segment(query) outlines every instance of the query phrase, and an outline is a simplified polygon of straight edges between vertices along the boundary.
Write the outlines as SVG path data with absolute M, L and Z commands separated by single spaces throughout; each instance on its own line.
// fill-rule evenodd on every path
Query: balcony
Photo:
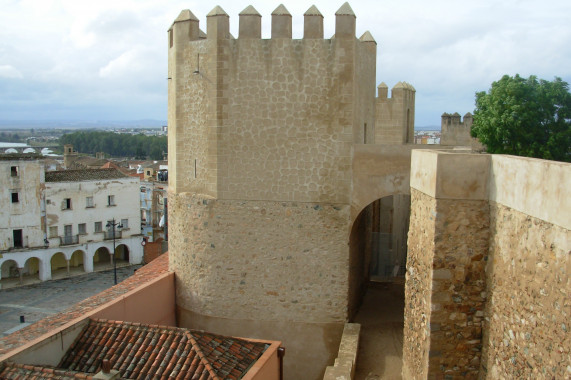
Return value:
M 105 231 L 104 234 L 104 240 L 112 240 L 113 238 L 113 231 L 111 230 L 109 231 Z M 122 231 L 118 230 L 115 230 L 115 239 L 121 239 L 122 237 Z
M 79 235 L 72 235 L 70 236 L 64 236 L 60 237 L 60 246 L 70 245 L 79 244 Z

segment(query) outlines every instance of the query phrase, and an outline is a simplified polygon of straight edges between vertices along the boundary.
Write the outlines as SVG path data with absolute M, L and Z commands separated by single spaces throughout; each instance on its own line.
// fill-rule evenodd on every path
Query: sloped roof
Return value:
M 128 178 L 128 176 L 113 168 L 107 169 L 90 169 L 72 170 L 54 171 L 45 173 L 45 182 L 72 182 L 96 180 Z
M 14 380 L 33 379 L 47 379 L 70 380 L 75 380 L 80 379 L 91 380 L 93 376 L 78 372 L 53 368 L 20 364 L 10 363 L 0 363 L 0 379 Z
M 122 379 L 142 379 L 168 377 L 202 379 L 240 379 L 258 359 L 269 345 L 261 343 L 174 327 L 104 320 L 91 320 L 72 345 L 57 367 L 79 372 L 95 373 L 99 370 L 103 359 L 108 359 L 113 369 L 118 370 Z

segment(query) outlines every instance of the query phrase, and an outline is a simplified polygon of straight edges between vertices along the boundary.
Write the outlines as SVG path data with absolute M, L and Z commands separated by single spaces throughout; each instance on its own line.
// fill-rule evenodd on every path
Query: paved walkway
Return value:
M 114 275 L 113 270 L 107 270 L 68 277 L 65 270 L 66 278 L 42 282 L 37 281 L 30 285 L 13 287 L 6 289 L 0 289 L 0 338 L 4 332 L 20 325 L 20 316 L 24 315 L 26 323 L 33 323 L 46 317 L 63 311 L 76 303 L 92 296 L 114 285 Z M 117 278 L 119 283 L 133 274 L 135 269 L 140 268 L 140 264 L 132 266 L 117 267 Z
M 404 306 L 404 283 L 375 283 L 371 282 L 369 286 L 362 305 L 354 321 L 361 324 L 361 329 L 359 349 L 356 366 L 355 380 L 396 380 L 401 379 L 403 336 Z

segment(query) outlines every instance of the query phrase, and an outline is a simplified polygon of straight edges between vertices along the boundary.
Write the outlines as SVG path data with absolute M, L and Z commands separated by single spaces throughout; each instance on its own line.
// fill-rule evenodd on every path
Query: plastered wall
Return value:
M 41 194 L 44 184 L 44 164 L 36 159 L 29 160 L 23 159 L 1 159 L 0 164 L 0 178 L 3 185 L 0 191 L 0 206 L 2 210 L 0 218 L 0 251 L 14 249 L 13 233 L 14 229 L 22 229 L 23 247 L 41 247 L 44 243 L 44 223 L 41 217 Z M 12 193 L 18 193 L 18 202 L 12 202 Z M 12 176 L 11 167 L 17 167 L 17 176 Z

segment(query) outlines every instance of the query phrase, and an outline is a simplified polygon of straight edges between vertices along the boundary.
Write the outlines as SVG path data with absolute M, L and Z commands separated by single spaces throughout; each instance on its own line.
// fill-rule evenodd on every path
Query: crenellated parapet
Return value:
M 229 17 L 220 6 L 216 6 L 207 16 L 207 30 L 206 34 L 199 29 L 199 21 L 190 10 L 182 10 L 169 29 L 169 47 L 174 47 L 175 41 L 180 43 L 199 40 L 205 38 L 211 39 L 228 38 L 233 38 L 229 32 Z M 257 38 L 261 39 L 261 28 L 262 15 L 250 4 L 239 15 L 239 39 Z M 355 38 L 356 24 L 356 17 L 349 4 L 345 2 L 335 14 L 335 38 L 342 38 L 351 39 Z M 271 13 L 271 38 L 292 38 L 292 16 L 282 3 Z M 316 6 L 312 5 L 304 14 L 304 39 L 323 39 L 323 16 Z M 217 17 L 211 21 L 210 17 Z M 214 24 L 218 28 L 213 28 Z
M 457 145 L 470 146 L 473 144 L 473 140 L 470 134 L 470 130 L 473 123 L 473 115 L 469 112 L 465 114 L 463 120 L 459 113 L 456 112 L 452 114 L 443 113 L 441 117 L 441 145 Z
M 251 4 L 238 14 L 239 32 L 236 39 L 230 33 L 231 17 L 218 5 L 206 17 L 206 34 L 201 31 L 200 22 L 190 10 L 183 10 L 168 30 L 169 72 L 169 133 L 171 157 L 177 157 L 171 168 L 170 181 L 174 189 L 195 191 L 217 197 L 238 197 L 250 192 L 252 197 L 286 197 L 292 195 L 292 183 L 279 176 L 273 185 L 263 180 L 269 173 L 259 173 L 253 177 L 261 182 L 251 186 L 247 175 L 237 178 L 242 170 L 238 163 L 255 159 L 251 157 L 233 157 L 238 152 L 227 152 L 226 140 L 233 141 L 253 127 L 261 139 L 246 142 L 262 151 L 273 134 L 263 134 L 273 127 L 284 133 L 283 138 L 294 140 L 310 133 L 321 137 L 328 133 L 336 137 L 326 143 L 343 157 L 350 157 L 350 144 L 374 141 L 374 92 L 376 64 L 376 42 L 369 32 L 356 36 L 356 17 L 349 4 L 345 2 L 335 14 L 335 34 L 330 40 L 323 37 L 324 15 L 313 5 L 304 14 L 303 39 L 292 39 L 292 16 L 284 5 L 279 5 L 271 14 L 271 39 L 262 39 L 262 16 Z M 337 195 L 330 191 L 327 198 L 338 201 L 346 200 L 348 192 L 339 191 Z M 343 170 L 344 188 L 349 186 L 349 172 Z M 328 172 L 322 172 L 327 181 L 334 182 Z M 307 179 L 311 183 L 310 166 L 308 162 Z M 337 184 L 330 183 L 325 187 L 338 188 Z M 314 150 L 315 146 L 301 149 Z M 327 159 L 321 156 L 324 166 Z M 315 138 L 310 143 L 319 144 Z
M 392 87 L 390 97 L 388 96 L 389 88 L 383 81 L 377 88 L 377 97 L 375 102 L 376 114 L 375 144 L 413 144 L 414 138 L 415 88 L 407 82 L 399 82 Z

